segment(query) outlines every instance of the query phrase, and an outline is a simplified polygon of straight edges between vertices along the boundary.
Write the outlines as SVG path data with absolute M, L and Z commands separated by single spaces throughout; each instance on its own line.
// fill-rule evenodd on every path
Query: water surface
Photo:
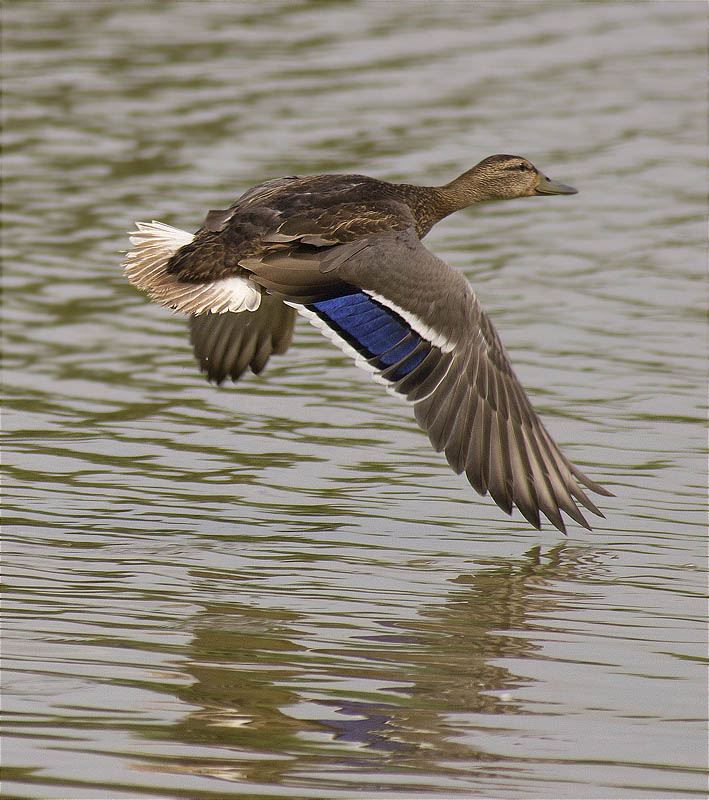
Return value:
M 5 595 L 3 796 L 29 798 L 403 797 L 606 798 L 705 796 L 707 767 L 705 346 L 705 5 L 698 3 L 289 3 L 24 3 L 4 7 L 4 189 Z M 462 211 L 430 233 L 428 246 L 468 276 L 499 329 L 519 373 L 554 435 L 580 468 L 615 492 L 592 534 L 572 525 L 566 539 L 548 526 L 540 533 L 476 495 L 430 448 L 405 405 L 396 402 L 303 321 L 292 350 L 237 386 L 209 387 L 195 369 L 182 320 L 147 302 L 120 276 L 120 253 L 134 219 L 156 219 L 194 231 L 209 208 L 222 208 L 253 183 L 276 175 L 354 170 L 393 180 L 440 184 L 493 152 L 521 153 L 552 177 L 580 187 L 578 196 L 526 199 Z

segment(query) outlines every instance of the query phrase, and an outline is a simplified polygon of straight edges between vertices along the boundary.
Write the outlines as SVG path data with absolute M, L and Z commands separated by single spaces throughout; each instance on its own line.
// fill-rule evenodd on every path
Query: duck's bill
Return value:
M 576 188 L 556 181 L 552 181 L 541 173 L 539 175 L 539 182 L 535 190 L 535 194 L 574 194 L 578 192 Z

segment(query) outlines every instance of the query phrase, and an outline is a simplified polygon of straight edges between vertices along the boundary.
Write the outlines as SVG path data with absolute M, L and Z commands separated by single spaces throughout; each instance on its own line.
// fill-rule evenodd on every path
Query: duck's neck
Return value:
M 409 184 L 394 184 L 396 195 L 409 205 L 417 221 L 417 232 L 420 238 L 426 235 L 435 224 L 447 216 L 470 205 L 500 198 L 492 185 L 480 174 L 476 166 L 444 186 L 424 186 Z
M 447 216 L 470 205 L 498 198 L 491 185 L 477 173 L 474 167 L 444 186 L 419 186 L 407 184 L 398 184 L 398 190 L 411 208 L 417 220 L 417 230 L 419 237 L 425 236 L 436 223 Z
M 497 199 L 498 195 L 492 182 L 487 181 L 476 166 L 467 171 L 452 181 L 440 187 L 434 187 L 439 198 L 439 206 L 446 211 L 442 217 L 473 204 Z

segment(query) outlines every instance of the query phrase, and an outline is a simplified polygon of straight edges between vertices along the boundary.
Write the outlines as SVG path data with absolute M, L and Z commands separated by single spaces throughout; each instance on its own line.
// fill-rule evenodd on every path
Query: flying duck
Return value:
M 353 173 L 276 178 L 252 187 L 226 210 L 212 210 L 194 235 L 159 222 L 137 223 L 123 264 L 128 280 L 156 302 L 190 316 L 191 340 L 202 369 L 211 381 L 237 380 L 247 367 L 259 374 L 272 354 L 284 353 L 291 341 L 296 311 L 304 316 L 391 391 L 411 403 L 417 422 L 457 474 L 463 472 L 476 491 L 491 498 L 509 515 L 515 505 L 533 527 L 540 529 L 540 511 L 564 534 L 563 512 L 590 531 L 577 503 L 598 516 L 604 516 L 581 487 L 609 497 L 613 494 L 587 477 L 563 455 L 535 412 L 512 367 L 495 328 L 465 278 L 420 243 L 433 225 L 453 212 L 480 202 L 538 195 L 575 194 L 577 189 L 549 179 L 524 157 L 494 154 L 441 187 L 396 184 Z

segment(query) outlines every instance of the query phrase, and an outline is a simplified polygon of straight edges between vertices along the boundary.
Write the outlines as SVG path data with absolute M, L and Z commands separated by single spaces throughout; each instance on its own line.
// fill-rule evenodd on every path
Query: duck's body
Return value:
M 576 190 L 545 178 L 527 160 L 514 156 L 492 156 L 442 188 L 395 184 L 360 175 L 323 175 L 272 179 L 249 190 L 226 211 L 211 211 L 194 236 L 158 223 L 138 223 L 125 264 L 127 277 L 156 301 L 191 315 L 191 337 L 200 364 L 211 380 L 237 379 L 248 366 L 259 373 L 272 353 L 283 353 L 290 343 L 296 308 L 390 389 L 413 403 L 416 419 L 456 472 L 464 472 L 480 494 L 489 493 L 508 514 L 514 504 L 537 529 L 540 510 L 563 532 L 560 509 L 588 528 L 573 498 L 594 513 L 601 514 L 577 483 L 601 494 L 611 494 L 587 478 L 562 455 L 537 416 L 513 371 L 496 331 L 464 277 L 429 252 L 420 242 L 436 222 L 458 209 L 477 202 L 538 194 L 570 194 Z

